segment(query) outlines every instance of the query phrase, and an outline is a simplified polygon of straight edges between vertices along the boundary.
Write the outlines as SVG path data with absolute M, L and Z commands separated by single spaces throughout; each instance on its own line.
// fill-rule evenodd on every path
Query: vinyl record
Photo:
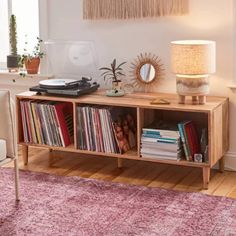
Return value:
M 64 88 L 68 86 L 69 84 L 73 83 L 73 84 L 77 82 L 79 80 L 71 79 L 46 79 L 48 80 L 43 80 L 39 82 L 40 87 L 54 88 L 58 88 L 60 87 Z

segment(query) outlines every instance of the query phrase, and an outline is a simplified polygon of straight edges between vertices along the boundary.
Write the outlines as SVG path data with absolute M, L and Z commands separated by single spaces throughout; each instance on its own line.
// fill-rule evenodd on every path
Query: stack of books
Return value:
M 119 146 L 112 119 L 110 111 L 106 108 L 102 108 L 85 106 L 86 107 L 77 107 L 77 148 L 81 150 L 95 151 L 99 152 L 112 153 L 121 153 Z
M 201 153 L 200 146 L 199 138 L 197 132 L 196 128 L 193 122 L 194 121 L 185 121 L 187 122 L 182 122 L 178 124 L 178 128 L 180 133 L 181 140 L 182 140 L 185 157 L 187 161 L 194 161 L 194 154 L 198 154 Z
M 162 129 L 162 125 L 161 122 L 157 125 L 153 125 L 153 127 L 158 127 L 156 128 L 143 128 L 142 130 L 141 145 L 141 153 L 142 157 L 148 157 L 167 160 L 179 160 L 182 158 L 183 154 L 179 131 L 177 129 L 177 125 L 175 126 L 175 130 L 166 129 Z
M 20 100 L 21 117 L 22 121 L 23 133 L 24 142 L 34 144 L 40 144 L 52 146 L 60 146 L 65 147 L 71 144 L 73 137 L 73 108 L 71 103 L 61 102 L 33 101 L 35 100 Z

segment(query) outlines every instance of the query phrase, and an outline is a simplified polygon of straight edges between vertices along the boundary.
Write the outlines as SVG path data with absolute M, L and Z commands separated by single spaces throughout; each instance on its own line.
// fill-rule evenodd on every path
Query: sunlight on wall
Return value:
M 21 1 L 17 0 L 12 0 L 12 13 L 16 15 L 17 22 L 18 44 L 18 53 L 23 53 L 23 50 L 25 46 L 25 42 L 26 38 L 25 35 L 27 35 L 27 41 L 28 43 L 27 50 L 31 52 L 37 42 L 37 38 L 39 35 L 39 25 L 38 0 L 25 0 Z

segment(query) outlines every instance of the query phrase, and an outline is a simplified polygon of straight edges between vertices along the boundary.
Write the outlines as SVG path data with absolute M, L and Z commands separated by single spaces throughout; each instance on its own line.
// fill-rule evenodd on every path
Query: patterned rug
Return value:
M 189 193 L 173 191 L 156 188 L 150 188 L 85 179 L 78 177 L 66 177 L 23 171 L 20 172 L 21 187 L 21 200 L 17 205 L 14 198 L 13 171 L 10 169 L 0 168 L 0 236 L 23 235 L 35 235 L 39 236 L 43 235 L 68 236 L 98 236 L 103 235 L 110 236 L 127 235 L 152 236 L 156 235 L 167 236 L 191 236 L 195 235 L 228 236 L 236 235 L 236 200 L 222 197 L 217 197 L 209 196 L 197 193 Z

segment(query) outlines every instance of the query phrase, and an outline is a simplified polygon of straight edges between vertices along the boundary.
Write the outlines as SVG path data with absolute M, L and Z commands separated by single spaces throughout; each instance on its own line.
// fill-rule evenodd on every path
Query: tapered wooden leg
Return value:
M 123 159 L 121 158 L 116 159 L 118 160 L 118 168 L 122 168 L 123 166 Z
M 185 96 L 183 95 L 178 95 L 178 103 L 181 104 L 185 104 Z
M 201 104 L 201 105 L 206 103 L 206 96 L 199 96 L 199 104 Z
M 225 157 L 223 156 L 219 161 L 219 169 L 222 174 L 224 172 L 225 164 Z
M 197 96 L 192 96 L 192 104 L 198 104 L 198 101 Z
M 208 189 L 208 185 L 210 180 L 210 167 L 204 167 L 202 168 L 203 172 L 203 189 Z
M 22 155 L 24 163 L 24 165 L 27 165 L 28 163 L 28 146 L 27 145 L 23 145 L 22 148 Z
M 15 161 L 14 159 L 14 164 L 15 178 L 15 188 L 16 200 L 19 201 L 19 173 L 18 162 L 18 158 L 16 157 Z

